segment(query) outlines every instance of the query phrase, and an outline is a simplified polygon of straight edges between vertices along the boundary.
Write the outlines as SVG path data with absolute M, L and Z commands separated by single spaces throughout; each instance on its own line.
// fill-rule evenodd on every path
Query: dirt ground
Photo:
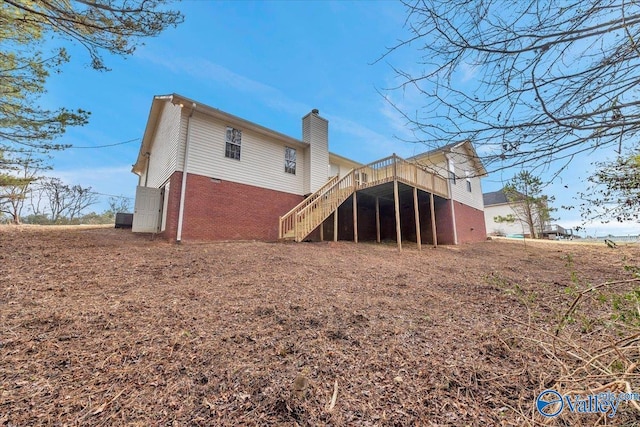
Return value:
M 475 426 L 548 425 L 534 410 L 536 396 L 585 361 L 562 349 L 566 343 L 600 348 L 621 337 L 622 332 L 610 324 L 611 304 L 606 287 L 567 323 L 556 341 L 553 332 L 579 291 L 603 282 L 633 278 L 627 266 L 640 266 L 640 248 L 633 244 L 612 249 L 602 245 L 562 245 L 499 241 L 418 250 L 408 242 L 400 255 L 393 243 L 187 243 L 178 245 L 115 229 L 63 229 L 0 227 L 0 426 L 62 425 L 217 426 L 238 425 L 271 425 L 400 426 L 427 425 Z M 583 424 L 637 425 L 640 413 L 630 405 L 622 405 L 614 418 L 581 414 Z M 634 369 L 626 373 L 627 383 L 640 392 L 639 373 Z M 609 380 L 586 374 L 582 386 L 592 388 Z M 549 425 L 575 425 L 564 413 Z M 639 354 L 637 341 L 624 347 L 625 354 Z M 627 292 L 638 284 L 631 282 L 616 290 Z

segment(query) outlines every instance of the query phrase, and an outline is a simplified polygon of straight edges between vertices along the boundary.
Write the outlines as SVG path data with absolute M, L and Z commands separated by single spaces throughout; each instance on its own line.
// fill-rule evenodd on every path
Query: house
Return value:
M 548 224 L 543 230 L 541 234 L 543 238 L 547 238 L 551 240 L 563 239 L 570 238 L 574 237 L 572 229 L 567 229 L 557 224 Z
M 486 228 L 489 235 L 504 236 L 516 235 L 517 236 L 532 237 L 528 222 L 524 220 L 525 212 L 524 202 L 510 201 L 504 191 L 500 190 L 483 194 L 484 206 L 484 212 Z M 532 206 L 531 217 L 538 234 L 547 227 L 547 224 L 539 224 L 542 220 L 539 213 L 536 211 L 535 206 Z M 499 221 L 499 218 L 511 218 L 513 221 Z
M 433 244 L 454 244 L 486 239 L 480 178 L 487 174 L 469 141 L 461 142 L 405 160 L 395 155 L 366 165 L 330 152 L 328 138 L 328 122 L 315 109 L 302 118 L 302 139 L 297 139 L 179 95 L 154 96 L 138 156 L 132 170 L 139 178 L 134 208 L 133 231 L 158 233 L 169 240 L 335 240 L 395 240 L 400 248 L 403 240 Z

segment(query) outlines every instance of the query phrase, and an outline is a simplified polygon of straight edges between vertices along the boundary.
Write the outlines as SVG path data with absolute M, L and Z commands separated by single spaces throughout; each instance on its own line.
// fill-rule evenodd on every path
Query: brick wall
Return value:
M 455 215 L 456 219 L 457 235 L 459 244 L 464 243 L 476 242 L 486 240 L 486 230 L 484 212 L 456 201 L 454 201 Z
M 276 240 L 278 236 L 278 218 L 304 199 L 302 196 L 231 182 L 215 180 L 204 176 L 188 174 L 182 239 L 187 240 Z M 458 243 L 465 243 L 486 240 L 486 232 L 483 212 L 458 202 L 454 201 Z M 170 179 L 170 190 L 168 195 L 165 231 L 161 235 L 170 240 L 176 240 L 182 172 L 175 172 Z M 435 196 L 435 209 L 438 244 L 454 244 L 453 222 L 451 212 L 451 202 Z M 359 238 L 363 240 L 375 240 L 374 210 L 366 203 L 361 204 L 358 217 Z M 392 204 L 381 204 L 381 239 L 395 240 L 395 218 Z M 353 234 L 351 200 L 341 206 L 339 217 L 340 227 L 339 239 L 351 240 Z M 403 239 L 416 240 L 412 206 L 404 206 L 402 210 Z M 431 243 L 431 228 L 428 204 L 420 203 L 422 241 Z M 332 239 L 332 224 L 325 227 L 325 239 Z M 318 229 L 311 238 L 319 239 Z M 362 202 L 370 202 L 362 197 Z
M 187 178 L 182 236 L 182 240 L 276 240 L 278 236 L 278 218 L 303 200 L 302 196 L 232 182 L 216 180 L 201 175 L 189 174 Z M 182 172 L 175 172 L 171 178 L 171 182 L 167 218 L 167 225 L 164 236 L 169 239 L 176 239 Z
M 178 216 L 180 199 L 181 186 L 182 172 L 175 172 L 171 175 L 170 180 L 169 190 L 168 194 L 165 193 L 164 197 L 168 197 L 167 206 L 165 229 L 164 231 L 160 233 L 160 236 L 170 240 L 175 240 L 177 233 Z
M 437 196 L 434 199 L 434 204 L 436 220 L 436 231 L 438 242 L 438 244 L 449 245 L 455 244 L 453 217 L 451 211 L 451 201 Z

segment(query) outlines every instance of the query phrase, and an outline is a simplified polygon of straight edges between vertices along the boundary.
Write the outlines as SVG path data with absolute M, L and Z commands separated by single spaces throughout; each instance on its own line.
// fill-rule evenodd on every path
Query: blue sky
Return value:
M 187 0 L 176 5 L 185 14 L 185 22 L 155 38 L 145 40 L 145 45 L 128 58 L 105 57 L 111 72 L 95 72 L 88 66 L 90 58 L 80 47 L 71 47 L 72 61 L 49 80 L 48 92 L 42 99 L 43 105 L 53 108 L 61 106 L 86 109 L 92 112 L 90 124 L 70 130 L 60 141 L 82 147 L 108 145 L 139 138 L 143 134 L 153 95 L 177 93 L 297 138 L 301 138 L 301 118 L 314 107 L 329 121 L 330 151 L 365 163 L 394 153 L 407 157 L 428 149 L 422 145 L 401 142 L 397 137 L 410 137 L 403 121 L 378 92 L 397 83 L 395 73 L 386 61 L 374 63 L 390 46 L 407 35 L 403 27 L 406 16 L 403 4 L 390 1 L 324 1 L 232 2 Z M 90 186 L 99 193 L 134 197 L 137 178 L 130 170 L 139 150 L 139 140 L 129 143 L 101 149 L 72 149 L 54 154 L 52 175 L 60 177 L 69 183 Z M 583 187 L 593 159 L 582 156 L 549 187 L 547 193 L 556 197 L 555 206 L 573 204 L 572 195 Z M 484 192 L 497 190 L 518 171 L 508 170 L 485 177 L 482 183 Z M 421 105 L 417 94 L 396 92 L 389 95 L 394 102 L 411 110 Z M 409 50 L 392 55 L 387 61 L 404 69 L 415 70 L 414 55 Z M 592 234 L 614 230 L 621 233 L 637 233 L 638 227 L 631 225 L 614 226 L 594 225 L 587 230 Z M 577 211 L 558 211 L 560 225 L 569 227 L 581 223 Z M 473 70 L 466 70 L 461 77 L 473 84 Z M 94 209 L 105 210 L 107 197 Z

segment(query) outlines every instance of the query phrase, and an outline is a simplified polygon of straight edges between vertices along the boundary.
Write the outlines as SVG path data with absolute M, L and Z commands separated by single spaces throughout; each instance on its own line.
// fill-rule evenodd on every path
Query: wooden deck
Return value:
M 308 197 L 302 202 L 280 218 L 279 239 L 302 241 L 331 215 L 337 210 L 340 205 L 357 191 L 374 187 L 391 182 L 400 182 L 431 194 L 445 198 L 449 198 L 448 187 L 446 179 L 419 166 L 394 155 L 353 170 L 340 179 L 333 177 L 319 189 Z

